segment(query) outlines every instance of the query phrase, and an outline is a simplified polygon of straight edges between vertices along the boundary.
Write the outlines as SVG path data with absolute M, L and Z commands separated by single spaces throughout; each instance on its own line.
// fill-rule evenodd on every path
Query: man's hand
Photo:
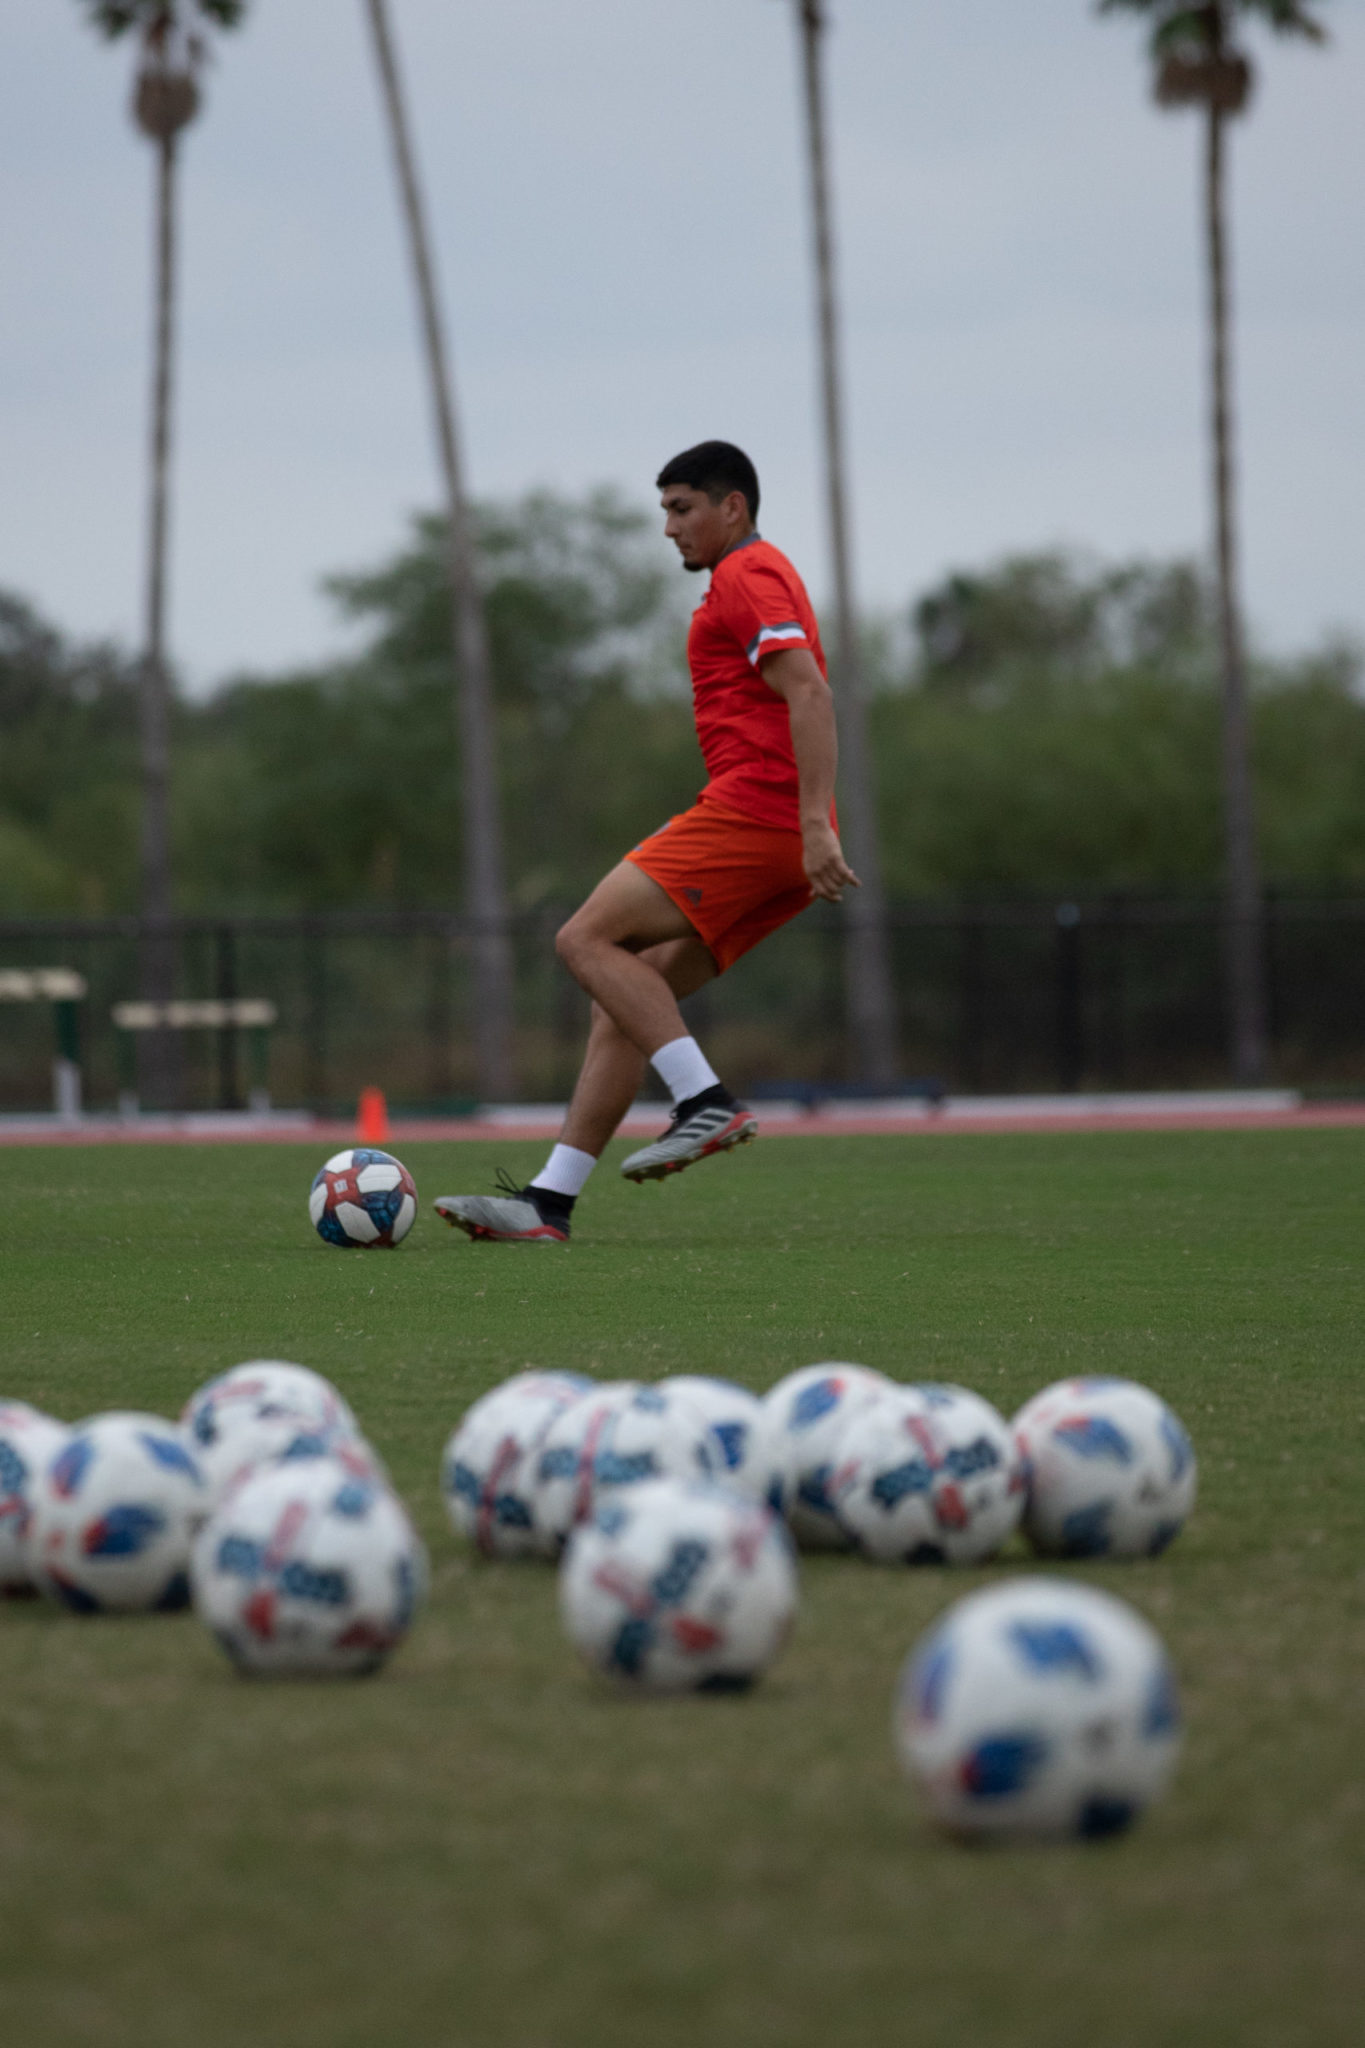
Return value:
M 840 902 L 845 886 L 860 886 L 859 879 L 845 862 L 838 836 L 830 825 L 822 820 L 815 820 L 803 826 L 803 864 L 814 895 L 830 902 Z
M 803 844 L 803 865 L 815 897 L 838 903 L 846 887 L 861 885 L 844 858 L 839 838 L 830 823 L 837 759 L 837 740 L 832 693 L 812 653 L 806 648 L 784 650 L 765 659 L 761 671 L 765 682 L 787 702 L 799 787 Z

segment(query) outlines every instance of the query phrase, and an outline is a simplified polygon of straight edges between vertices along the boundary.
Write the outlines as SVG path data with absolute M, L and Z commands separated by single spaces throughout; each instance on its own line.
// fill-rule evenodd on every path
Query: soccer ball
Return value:
M 533 1465 L 533 1515 L 537 1547 L 549 1556 L 557 1556 L 572 1528 L 606 1498 L 643 1482 L 665 1477 L 684 1480 L 713 1477 L 723 1470 L 724 1454 L 704 1415 L 685 1395 L 660 1387 L 622 1382 L 598 1387 L 574 1400 L 552 1421 L 541 1440 Z
M 1163 1791 L 1179 1746 L 1180 1716 L 1174 1679 L 1162 1642 L 1129 1605 L 1095 1589 L 1058 1579 L 1031 1577 L 976 1593 L 956 1602 L 916 1646 L 901 1673 L 895 1709 L 895 1735 L 900 1758 L 934 1820 L 962 1835 L 1106 1836 L 1122 1831 Z
M 0 1402 L 0 1597 L 20 1597 L 32 1594 L 35 1589 L 29 1566 L 26 1541 L 31 1509 L 31 1488 L 36 1475 L 65 1444 L 69 1435 L 66 1427 L 23 1401 Z
M 33 1576 L 40 1589 L 77 1612 L 173 1610 L 188 1604 L 187 1568 L 192 1540 L 207 1510 L 207 1490 L 200 1469 L 177 1426 L 158 1415 L 115 1411 L 78 1423 L 33 1483 L 27 1547 Z
M 231 1489 L 264 1464 L 324 1457 L 339 1459 L 356 1476 L 387 1484 L 387 1475 L 377 1453 L 362 1437 L 340 1424 L 324 1425 L 309 1417 L 268 1406 L 256 1412 L 236 1410 L 232 1428 L 198 1455 L 211 1509 L 216 1509 Z
M 589 1664 L 654 1692 L 746 1688 L 773 1661 L 785 1641 L 798 1601 L 798 1576 L 791 1542 L 783 1523 L 766 1508 L 727 1487 L 663 1479 L 608 1496 L 570 1539 L 559 1578 L 560 1611 L 566 1633 Z
M 262 1417 L 282 1415 L 306 1419 L 319 1429 L 359 1434 L 355 1416 L 331 1382 L 308 1367 L 280 1360 L 252 1360 L 237 1366 L 207 1382 L 188 1399 L 180 1421 L 198 1457 L 209 1458 L 238 1430 L 253 1427 Z
M 327 1243 L 340 1247 L 393 1248 L 410 1231 L 418 1209 L 415 1182 L 402 1163 L 388 1153 L 374 1148 L 353 1148 L 333 1155 L 315 1175 L 309 1194 L 309 1215 L 318 1233 Z
M 724 1453 L 723 1481 L 745 1492 L 762 1493 L 763 1487 L 757 1473 L 756 1455 L 763 1407 L 759 1396 L 729 1380 L 698 1375 L 673 1375 L 657 1383 L 661 1388 L 684 1394 L 706 1417 Z
M 1057 1383 L 1033 1398 L 1014 1418 L 1013 1428 L 1026 1464 L 1028 1488 L 1023 1527 L 1034 1548 L 1048 1555 L 1130 1557 L 1159 1554 L 1178 1534 L 1194 1505 L 1198 1467 L 1189 1437 L 1177 1417 L 1157 1395 L 1137 1383 L 1111 1378 L 1078 1378 Z
M 998 1551 L 1019 1522 L 1024 1502 L 1024 1465 L 1005 1421 L 987 1401 L 959 1387 L 893 1387 L 849 1417 L 838 1439 L 828 1495 L 840 1525 L 866 1556 L 883 1563 L 977 1563 Z
M 238 1669 L 248 1674 L 301 1676 L 360 1675 L 376 1670 L 406 1634 L 426 1584 L 426 1556 L 401 1503 L 386 1486 L 356 1475 L 341 1462 L 327 1457 L 262 1467 L 236 1487 L 201 1531 L 193 1550 L 192 1579 L 195 1609 Z
M 850 1415 L 895 1384 L 883 1374 L 853 1363 L 823 1363 L 800 1369 L 780 1380 L 764 1397 L 758 1461 L 760 1490 L 774 1509 L 784 1515 L 799 1545 L 811 1550 L 847 1548 L 849 1540 L 836 1518 L 827 1492 L 839 1437 Z
M 447 1444 L 441 1464 L 441 1488 L 452 1526 L 487 1557 L 514 1558 L 544 1550 L 533 1521 L 532 1492 L 535 1456 L 549 1427 L 566 1408 L 594 1386 L 588 1378 L 573 1373 L 527 1371 L 508 1380 L 473 1404 Z

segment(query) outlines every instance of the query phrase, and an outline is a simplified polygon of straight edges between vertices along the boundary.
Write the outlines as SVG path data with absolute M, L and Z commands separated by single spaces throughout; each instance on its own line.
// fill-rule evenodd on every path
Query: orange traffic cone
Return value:
M 389 1120 L 384 1092 L 377 1087 L 370 1086 L 363 1088 L 359 1097 L 356 1134 L 359 1143 L 369 1145 L 386 1145 L 390 1138 Z

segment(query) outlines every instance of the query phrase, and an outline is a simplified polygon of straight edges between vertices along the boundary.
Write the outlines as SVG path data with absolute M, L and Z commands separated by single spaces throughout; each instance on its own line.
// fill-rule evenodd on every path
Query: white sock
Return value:
M 650 1064 L 669 1091 L 675 1106 L 717 1084 L 719 1080 L 693 1036 L 683 1036 L 662 1046 L 651 1058 Z
M 594 1156 L 580 1149 L 558 1143 L 553 1148 L 545 1167 L 536 1175 L 530 1185 L 571 1198 L 578 1196 L 598 1161 Z

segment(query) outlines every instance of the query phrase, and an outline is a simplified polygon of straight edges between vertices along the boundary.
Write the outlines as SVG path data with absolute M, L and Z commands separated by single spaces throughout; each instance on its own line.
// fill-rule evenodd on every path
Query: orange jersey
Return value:
M 711 801 L 765 825 L 800 830 L 798 778 L 786 701 L 765 683 L 759 666 L 765 657 L 788 648 L 807 647 L 825 675 L 827 669 L 814 612 L 800 576 L 781 552 L 755 534 L 721 559 L 713 571 L 709 589 L 693 617 L 687 645 L 697 731 L 709 778 L 704 794 Z

